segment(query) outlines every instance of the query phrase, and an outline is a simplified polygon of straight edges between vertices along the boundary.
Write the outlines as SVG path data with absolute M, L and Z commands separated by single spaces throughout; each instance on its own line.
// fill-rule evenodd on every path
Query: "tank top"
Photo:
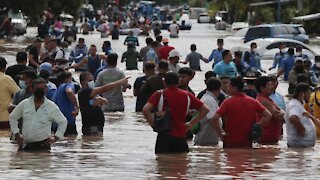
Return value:
M 101 67 L 101 62 L 99 56 L 99 55 L 94 56 L 96 57 L 88 56 L 88 71 L 93 75 L 96 71 L 98 69 Z

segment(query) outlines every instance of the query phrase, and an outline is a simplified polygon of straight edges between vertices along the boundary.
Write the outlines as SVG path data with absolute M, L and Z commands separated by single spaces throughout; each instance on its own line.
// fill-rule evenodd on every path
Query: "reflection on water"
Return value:
M 42 152 L 33 153 L 17 152 L 17 146 L 9 141 L 10 132 L 0 131 L 0 155 L 1 159 L 0 168 L 1 179 L 131 179 L 229 179 L 233 178 L 256 179 L 289 179 L 293 178 L 314 179 L 319 179 L 320 146 L 317 144 L 314 148 L 304 149 L 287 149 L 285 138 L 276 146 L 263 146 L 255 145 L 255 149 L 222 149 L 221 143 L 216 147 L 205 147 L 193 146 L 193 142 L 189 142 L 190 154 L 154 155 L 154 147 L 156 135 L 145 121 L 142 114 L 134 112 L 135 100 L 132 89 L 124 93 L 125 101 L 125 112 L 105 113 L 106 121 L 103 135 L 97 136 L 84 137 L 80 134 L 74 137 L 69 137 L 64 140 L 54 144 L 50 153 Z M 170 39 L 170 43 L 183 54 L 182 61 L 189 51 L 190 44 L 197 43 L 198 51 L 207 57 L 215 46 L 217 38 L 225 36 L 225 32 L 214 31 L 213 26 L 206 24 L 194 24 L 191 32 L 181 32 L 180 39 Z M 189 86 L 197 93 L 204 89 L 204 73 L 211 68 L 211 64 L 201 63 L 203 71 L 196 74 Z M 100 35 L 97 33 L 91 36 L 85 36 L 87 45 L 95 44 L 100 48 L 104 39 L 99 39 Z M 119 41 L 111 41 L 113 48 L 120 56 L 125 49 L 122 43 L 125 36 L 121 36 Z M 126 75 L 132 77 L 129 81 L 132 85 L 136 78 L 143 75 L 141 71 L 125 71 Z M 11 65 L 15 62 L 15 57 L 10 53 L 3 53 Z M 284 82 L 279 87 L 279 92 L 283 94 L 287 93 L 287 86 Z M 262 61 L 262 65 L 265 69 L 271 66 L 272 61 Z M 77 130 L 81 132 L 81 117 L 77 117 Z M 126 66 L 122 63 L 118 65 L 122 70 Z M 139 42 L 144 46 L 144 38 L 142 37 Z M 226 41 L 226 48 L 232 44 Z M 9 43 L 6 47 L 13 47 Z M 142 69 L 141 62 L 138 68 Z M 17 48 L 24 49 L 21 45 Z M 169 35 L 165 31 L 164 36 Z

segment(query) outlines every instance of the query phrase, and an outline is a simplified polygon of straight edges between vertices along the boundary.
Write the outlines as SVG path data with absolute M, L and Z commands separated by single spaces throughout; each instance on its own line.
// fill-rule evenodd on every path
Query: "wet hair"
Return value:
M 149 62 L 145 62 L 144 67 L 145 70 L 149 70 L 154 69 L 156 65 L 155 64 L 154 62 L 148 61 Z
M 250 48 L 254 48 L 252 47 L 257 46 L 257 43 L 253 42 L 250 44 Z
M 306 83 L 298 83 L 295 89 L 293 96 L 293 98 L 297 99 L 298 98 L 300 93 L 308 92 L 310 90 L 310 86 Z
M 224 50 L 222 53 L 222 57 L 223 59 L 231 52 L 228 50 Z
M 173 72 L 168 72 L 165 74 L 164 81 L 167 86 L 175 86 L 179 84 L 179 79 L 178 74 L 177 74 Z
M 196 51 L 197 49 L 196 45 L 195 44 L 191 44 L 190 49 L 192 51 Z
M 268 82 L 272 81 L 271 80 L 269 77 L 265 76 L 260 76 L 262 77 L 257 78 L 255 82 L 256 89 L 259 94 L 261 92 L 261 88 L 266 86 Z
M 240 91 L 242 92 L 244 88 L 244 83 L 241 77 L 237 76 L 238 77 L 234 77 L 230 79 L 230 85 L 237 88 L 239 92 Z
M 153 39 L 149 37 L 147 37 L 145 41 L 147 45 L 151 44 L 153 41 Z
M 210 77 L 207 81 L 206 83 L 207 87 L 207 90 L 210 91 L 216 91 L 220 89 L 221 87 L 221 82 L 218 78 L 214 77 Z
M 161 69 L 168 69 L 168 65 L 169 65 L 167 61 L 161 60 L 160 62 L 159 60 L 158 67 Z
M 294 48 L 290 47 L 288 50 L 288 54 L 290 55 L 294 55 Z
M 90 77 L 91 73 L 86 71 L 84 72 L 82 72 L 79 77 L 80 82 L 82 82 L 86 80 L 89 75 Z
M 30 69 L 28 69 L 23 71 L 22 70 L 21 75 L 24 75 L 29 78 L 33 80 L 36 79 L 37 79 L 37 75 L 35 71 Z
M 117 63 L 118 55 L 115 53 L 110 53 L 107 57 L 107 61 L 109 65 L 116 65 Z
M 178 74 L 185 74 L 189 76 L 192 76 L 193 74 L 193 72 L 191 68 L 187 67 L 183 67 L 179 69 Z
M 38 85 L 42 84 L 46 84 L 46 82 L 43 78 L 40 78 L 33 80 L 32 84 L 32 88 L 34 88 Z
M 212 77 L 216 77 L 217 76 L 215 72 L 211 70 L 209 72 L 208 70 L 205 74 L 205 79 L 207 80 Z
M 59 83 L 60 84 L 61 84 L 67 79 L 71 77 L 72 77 L 72 76 L 71 72 L 65 71 L 66 72 L 62 72 L 58 75 L 57 79 Z

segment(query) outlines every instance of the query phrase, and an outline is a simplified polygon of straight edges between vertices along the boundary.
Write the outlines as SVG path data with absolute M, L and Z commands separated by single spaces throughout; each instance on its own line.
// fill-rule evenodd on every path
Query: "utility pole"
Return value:
M 277 0 L 277 22 L 280 23 L 281 21 L 281 4 L 280 0 Z

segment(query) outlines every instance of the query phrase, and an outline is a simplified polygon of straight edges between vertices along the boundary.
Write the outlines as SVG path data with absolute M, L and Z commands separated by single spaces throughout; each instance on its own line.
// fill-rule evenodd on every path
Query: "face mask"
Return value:
M 93 80 L 88 82 L 88 87 L 93 89 L 94 87 L 95 89 L 95 84 Z
M 44 91 L 40 89 L 36 89 L 34 92 L 34 97 L 38 99 L 42 99 L 44 97 L 45 93 Z
M 27 86 L 26 85 L 25 81 L 21 80 L 19 80 L 19 87 L 23 89 Z
M 280 51 L 281 53 L 285 53 L 287 51 L 285 49 L 281 49 Z
M 320 68 L 320 62 L 318 62 L 314 64 L 317 66 L 315 67 Z
M 296 56 L 301 56 L 302 53 L 300 52 L 296 52 Z

